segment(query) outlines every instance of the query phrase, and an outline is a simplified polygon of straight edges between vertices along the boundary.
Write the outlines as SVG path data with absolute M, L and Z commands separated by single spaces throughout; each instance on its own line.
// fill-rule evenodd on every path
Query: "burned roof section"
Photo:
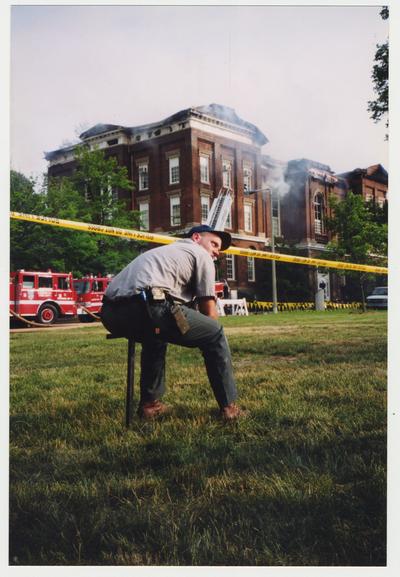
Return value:
M 114 131 L 120 131 L 127 132 L 128 128 L 120 125 L 108 124 L 99 123 L 83 132 L 79 135 L 80 139 L 84 140 L 85 139 L 100 135 L 101 134 Z
M 81 141 L 113 131 L 122 131 L 129 135 L 133 135 L 147 131 L 155 131 L 166 125 L 178 122 L 183 122 L 193 118 L 204 119 L 205 121 L 216 120 L 225 125 L 229 126 L 233 129 L 237 129 L 248 132 L 257 144 L 261 146 L 268 143 L 268 139 L 255 125 L 240 118 L 236 113 L 234 109 L 220 104 L 212 103 L 212 104 L 184 109 L 158 122 L 129 127 L 119 125 L 99 123 L 80 134 Z
M 366 168 L 357 168 L 353 170 L 348 172 L 342 173 L 338 176 L 351 180 L 358 177 L 365 178 L 384 184 L 388 184 L 388 173 L 384 167 L 380 164 L 376 164 L 370 166 Z

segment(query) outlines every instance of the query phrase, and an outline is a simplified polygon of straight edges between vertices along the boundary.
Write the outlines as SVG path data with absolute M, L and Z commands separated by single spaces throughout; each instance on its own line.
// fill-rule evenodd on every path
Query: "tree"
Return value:
M 77 170 L 69 177 L 44 179 L 40 193 L 34 193 L 34 184 L 22 175 L 13 171 L 11 175 L 11 209 L 15 211 L 124 228 L 137 228 L 139 224 L 139 214 L 131 210 L 126 201 L 118 199 L 117 191 L 132 190 L 132 184 L 129 180 L 125 168 L 119 166 L 114 158 L 106 158 L 102 150 L 89 151 L 87 148 L 79 147 L 76 154 Z M 11 265 L 13 269 L 22 268 L 36 270 L 72 271 L 75 276 L 91 273 L 97 274 L 116 273 L 137 254 L 140 243 L 132 240 L 13 220 L 11 226 Z
M 83 204 L 82 213 L 82 220 L 92 223 L 123 228 L 138 228 L 140 223 L 140 213 L 131 210 L 127 199 L 119 199 L 118 193 L 133 190 L 133 183 L 129 180 L 127 169 L 118 165 L 117 160 L 113 157 L 106 157 L 102 149 L 89 150 L 86 146 L 79 146 L 76 150 L 77 169 L 72 176 L 71 180 L 79 194 Z M 141 244 L 133 240 L 104 236 L 97 236 L 97 255 L 92 261 L 92 266 L 96 272 L 109 273 L 114 273 L 124 266 L 136 255 Z
M 312 267 L 284 262 L 277 261 L 276 264 L 276 269 L 278 300 L 284 302 L 305 302 L 314 300 L 314 293 L 310 286 L 310 271 Z M 257 264 L 257 277 L 259 294 L 256 296 L 261 300 L 272 301 L 272 288 L 271 265 L 269 261 L 260 260 Z M 282 241 L 276 241 L 276 250 L 281 254 L 299 255 L 304 257 L 304 253 L 293 244 L 287 244 Z
M 330 205 L 333 211 L 333 216 L 327 219 L 327 227 L 334 235 L 334 239 L 328 245 L 333 257 L 338 260 L 352 262 L 360 264 L 368 264 L 380 266 L 385 266 L 387 262 L 388 228 L 386 224 L 379 223 L 360 195 L 355 195 L 350 190 L 345 199 L 340 201 L 335 197 L 330 197 Z M 360 272 L 345 273 L 358 278 L 364 310 L 365 310 L 365 282 L 372 277 L 366 273 Z
M 388 112 L 388 90 L 389 86 L 388 77 L 388 73 L 389 49 L 388 40 L 385 42 L 376 46 L 375 63 L 372 70 L 372 77 L 374 89 L 376 95 L 376 99 L 368 102 L 368 110 L 371 114 L 371 118 L 376 122 L 382 119 Z M 382 7 L 380 14 L 385 21 L 389 16 L 389 11 L 388 7 Z M 388 127 L 388 121 L 386 121 L 386 127 Z
M 31 269 L 37 268 L 39 264 L 37 256 L 37 251 L 35 247 L 40 243 L 43 230 L 43 226 L 36 224 L 12 219 L 10 223 L 10 266 L 12 271 L 20 268 Z M 17 212 L 23 212 L 33 214 L 42 214 L 44 209 L 42 198 L 39 194 L 35 193 L 35 181 L 27 178 L 21 173 L 11 170 L 10 177 L 10 210 Z
M 129 224 L 137 223 L 137 214 L 133 219 L 127 208 L 127 202 L 118 199 L 118 191 L 131 191 L 133 186 L 128 177 L 127 167 L 119 165 L 114 157 L 106 157 L 101 149 L 90 150 L 86 145 L 76 147 L 75 158 L 77 162 L 77 167 L 71 179 L 85 203 L 90 221 L 98 224 L 107 225 L 111 223 L 122 222 Z

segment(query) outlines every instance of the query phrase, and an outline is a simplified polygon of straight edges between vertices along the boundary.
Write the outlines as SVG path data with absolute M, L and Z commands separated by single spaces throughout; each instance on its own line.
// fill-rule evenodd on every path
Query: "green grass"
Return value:
M 386 312 L 361 313 L 339 312 L 294 312 L 222 319 L 231 347 L 242 405 L 250 410 L 250 418 L 234 424 L 220 424 L 199 351 L 169 346 L 167 365 L 167 400 L 173 407 L 173 413 L 157 422 L 144 423 L 135 419 L 129 432 L 124 427 L 126 341 L 107 341 L 99 324 L 72 330 L 49 330 L 11 335 L 10 538 L 10 564 L 15 565 L 104 565 L 381 566 L 386 564 Z

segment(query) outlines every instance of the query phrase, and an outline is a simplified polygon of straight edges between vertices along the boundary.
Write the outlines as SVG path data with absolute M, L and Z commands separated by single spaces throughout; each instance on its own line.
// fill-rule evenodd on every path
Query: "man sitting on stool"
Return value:
M 138 256 L 112 279 L 104 296 L 101 316 L 104 326 L 112 333 L 127 337 L 132 336 L 142 344 L 139 415 L 147 419 L 159 416 L 170 409 L 160 401 L 165 391 L 165 357 L 168 343 L 191 347 L 197 347 L 202 351 L 209 380 L 223 419 L 232 420 L 245 414 L 236 404 L 237 391 L 233 373 L 230 350 L 222 327 L 217 320 L 218 316 L 215 299 L 215 272 L 214 261 L 222 250 L 226 250 L 232 242 L 229 233 L 214 230 L 206 225 L 192 227 L 185 239 L 181 239 L 168 245 L 152 249 Z M 191 308 L 196 301 L 198 310 Z

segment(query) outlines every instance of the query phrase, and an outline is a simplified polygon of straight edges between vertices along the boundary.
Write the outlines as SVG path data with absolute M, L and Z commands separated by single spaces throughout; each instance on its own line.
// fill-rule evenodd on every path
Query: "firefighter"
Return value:
M 103 298 L 102 322 L 109 331 L 119 336 L 132 337 L 142 343 L 139 416 L 148 420 L 166 413 L 170 408 L 161 401 L 165 388 L 165 357 L 168 343 L 191 347 L 198 347 L 202 352 L 210 384 L 220 410 L 220 417 L 225 420 L 233 420 L 246 414 L 236 403 L 237 390 L 233 373 L 230 350 L 222 327 L 218 321 L 214 289 L 215 277 L 214 263 L 221 251 L 227 249 L 232 241 L 229 233 L 214 230 L 206 225 L 192 227 L 186 237 L 168 245 L 152 249 L 140 255 L 115 276 L 109 285 Z

